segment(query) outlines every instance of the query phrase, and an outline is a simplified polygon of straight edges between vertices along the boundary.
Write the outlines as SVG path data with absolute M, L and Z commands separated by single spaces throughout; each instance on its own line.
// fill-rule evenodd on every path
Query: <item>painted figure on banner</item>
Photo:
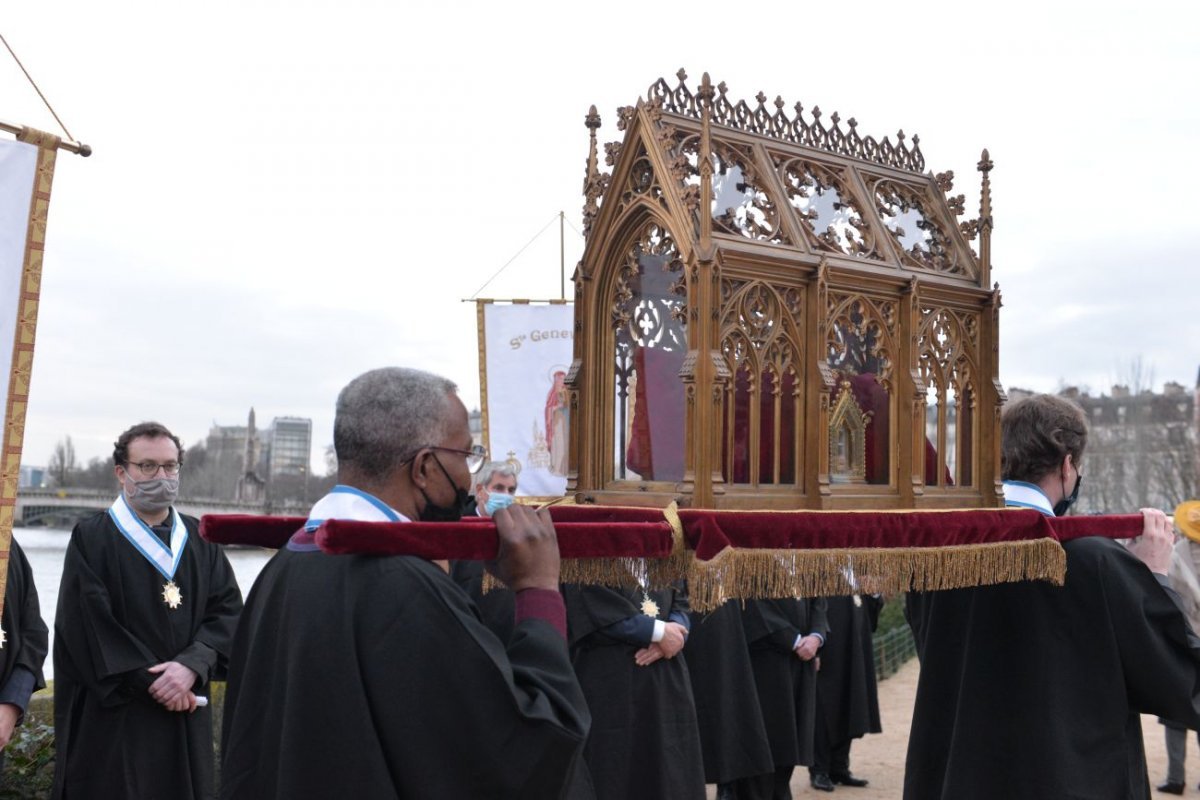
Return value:
M 545 404 L 545 435 L 547 447 L 550 453 L 549 471 L 556 476 L 565 477 L 568 470 L 568 441 L 567 428 L 569 416 L 565 383 L 566 371 L 555 367 L 551 381 L 551 386 Z

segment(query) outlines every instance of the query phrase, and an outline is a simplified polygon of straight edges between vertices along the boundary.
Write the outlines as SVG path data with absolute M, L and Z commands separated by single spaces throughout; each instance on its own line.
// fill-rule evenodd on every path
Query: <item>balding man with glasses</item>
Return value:
M 313 534 L 324 520 L 455 522 L 462 517 L 473 475 L 486 460 L 486 451 L 472 445 L 466 410 L 449 380 L 413 369 L 385 368 L 362 374 L 343 389 L 337 400 L 334 429 L 339 484 L 312 507 L 308 521 L 262 571 L 250 595 L 235 640 L 225 712 L 221 797 L 233 799 L 306 798 L 560 798 L 575 767 L 591 719 L 568 657 L 564 604 L 558 590 L 559 554 L 549 515 L 516 505 L 493 514 L 501 544 L 494 570 L 516 595 L 513 634 L 503 643 L 481 622 L 476 608 L 439 563 L 408 556 L 327 555 L 316 546 Z
M 114 470 L 121 492 L 109 509 L 77 524 L 66 550 L 55 623 L 54 657 L 56 746 L 53 798 L 209 798 L 215 792 L 212 717 L 207 702 L 211 680 L 223 678 L 242 600 L 233 572 L 221 548 L 199 538 L 197 520 L 175 511 L 184 452 L 180 440 L 163 425 L 151 421 L 130 427 L 114 444 Z

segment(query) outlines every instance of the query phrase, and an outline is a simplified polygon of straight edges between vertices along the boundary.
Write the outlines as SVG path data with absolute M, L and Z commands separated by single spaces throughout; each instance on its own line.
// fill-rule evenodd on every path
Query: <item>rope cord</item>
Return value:
M 553 222 L 559 219 L 560 215 L 557 211 L 550 220 L 523 246 L 481 286 L 471 296 L 468 300 L 473 300 L 497 277 L 548 229 Z
M 63 131 L 66 135 L 68 140 L 72 142 L 77 141 L 70 133 L 32 77 L 15 53 L 3 35 L 0 33 L 0 40 L 14 59 L 39 96 Z

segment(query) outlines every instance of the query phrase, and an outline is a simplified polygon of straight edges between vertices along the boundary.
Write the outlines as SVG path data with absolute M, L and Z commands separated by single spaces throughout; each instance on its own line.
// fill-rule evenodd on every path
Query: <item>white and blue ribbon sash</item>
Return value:
M 367 492 L 348 486 L 339 484 L 335 486 L 313 506 L 304 526 L 303 534 L 297 533 L 287 545 L 287 549 L 299 552 L 315 552 L 320 550 L 311 536 L 325 520 L 336 519 L 377 522 L 410 522 L 407 517 L 391 508 L 385 503 Z
M 1004 480 L 1003 485 L 1003 491 L 1006 507 L 1027 508 L 1036 510 L 1048 516 L 1054 516 L 1053 508 L 1048 498 L 1042 490 L 1036 485 L 1022 481 Z
M 329 519 L 388 522 L 409 522 L 407 518 L 371 494 L 350 486 L 338 484 L 334 487 L 312 507 L 304 529 L 310 532 L 315 531 L 321 523 Z
M 170 512 L 172 523 L 169 548 L 130 508 L 123 494 L 121 493 L 108 510 L 108 514 L 117 528 L 142 556 L 148 561 L 169 581 L 173 580 L 184 551 L 189 534 L 178 513 L 172 508 Z

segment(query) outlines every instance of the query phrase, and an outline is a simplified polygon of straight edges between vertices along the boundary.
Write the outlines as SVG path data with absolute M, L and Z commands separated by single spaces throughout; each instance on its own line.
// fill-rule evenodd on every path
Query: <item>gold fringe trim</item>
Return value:
M 631 589 L 641 586 L 643 582 L 650 587 L 667 586 L 686 577 L 686 567 L 679 569 L 679 559 L 673 556 L 667 559 L 621 558 L 569 558 L 561 560 L 560 579 L 561 583 L 569 583 Z M 486 571 L 483 576 L 482 591 L 484 595 L 498 588 L 505 588 L 503 583 Z M 685 551 L 684 558 L 690 560 L 692 555 Z
M 1028 580 L 1044 580 L 1061 586 L 1066 576 L 1066 555 L 1060 544 L 1051 538 L 1025 541 L 925 548 L 883 548 L 811 550 L 727 549 L 708 562 L 692 560 L 688 574 L 689 601 L 693 609 L 703 612 L 715 609 L 732 599 L 840 596 L 858 592 L 892 594 L 908 591 L 931 591 L 964 588 Z M 855 577 L 857 586 L 850 584 L 850 574 Z
M 840 596 L 857 593 L 894 594 L 909 591 L 937 591 L 1039 579 L 1062 586 L 1066 572 L 1066 554 L 1058 542 L 1050 538 L 1022 541 L 921 548 L 761 549 L 726 548 L 709 561 L 698 560 L 686 546 L 682 522 L 674 502 L 662 511 L 672 530 L 672 553 L 665 559 L 624 558 L 562 559 L 561 582 L 629 589 L 643 585 L 663 587 L 687 580 L 691 608 L 705 613 L 733 599 Z M 485 593 L 504 585 L 485 571 L 481 589 Z
M 1062 586 L 1066 571 L 1066 556 L 1060 544 L 1051 538 L 1025 541 L 924 548 L 851 548 L 818 550 L 726 549 L 708 562 L 697 560 L 677 542 L 677 551 L 666 559 L 612 558 L 564 559 L 561 565 L 561 582 L 635 589 L 644 579 L 649 586 L 662 587 L 687 579 L 691 608 L 705 613 L 733 599 L 840 596 L 856 593 L 895 594 L 907 591 L 939 591 L 1038 579 Z M 502 585 L 486 572 L 483 581 L 484 594 Z

